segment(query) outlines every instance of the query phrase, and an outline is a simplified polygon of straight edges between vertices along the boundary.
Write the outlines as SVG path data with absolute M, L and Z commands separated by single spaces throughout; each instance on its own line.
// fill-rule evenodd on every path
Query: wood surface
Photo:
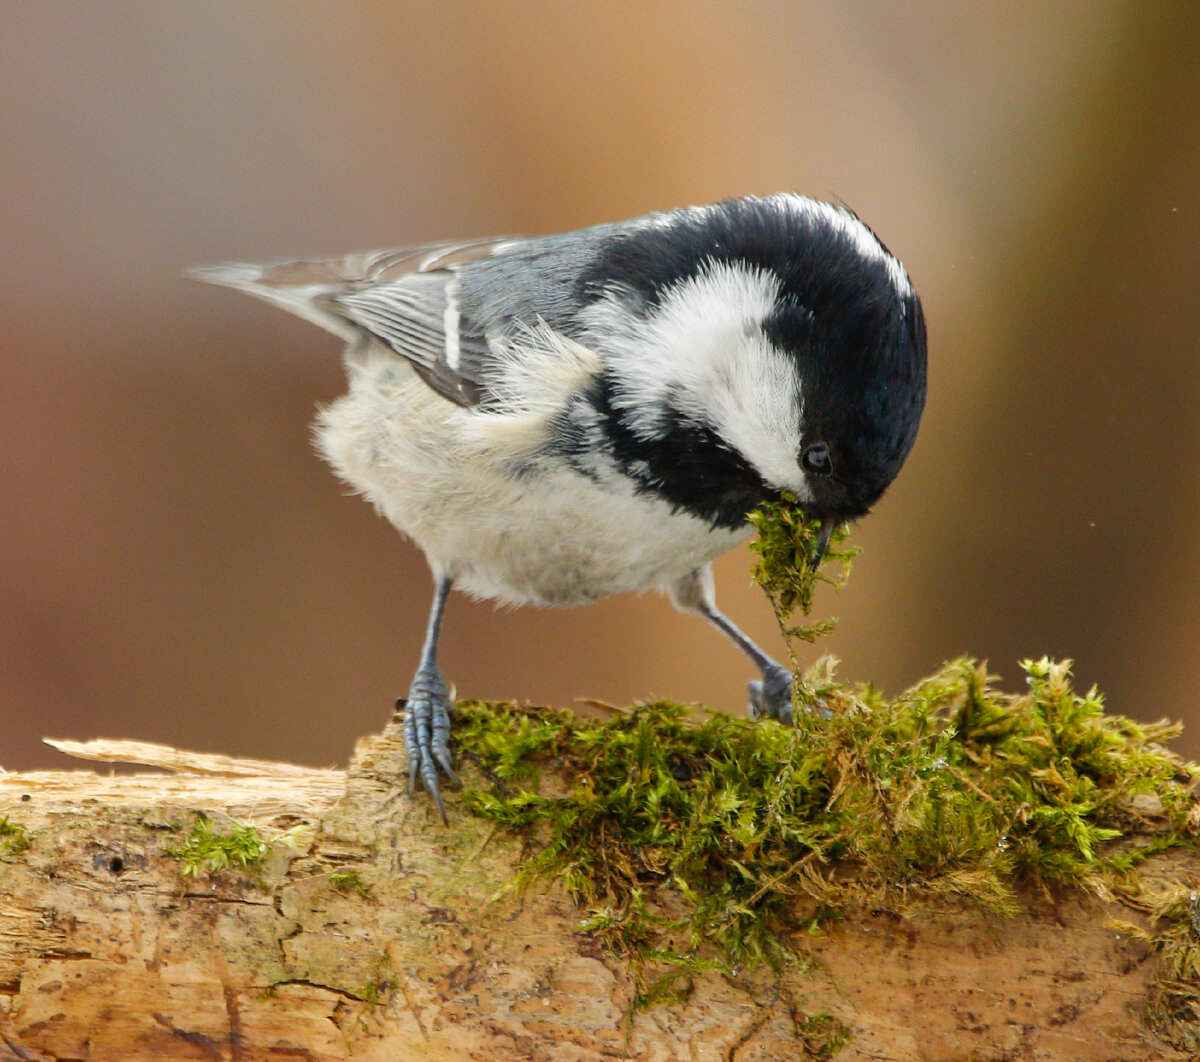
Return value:
M 348 772 L 230 759 L 126 742 L 57 743 L 62 750 L 92 759 L 150 764 L 154 772 L 106 774 L 77 770 L 0 775 L 0 815 L 26 829 L 29 847 L 0 854 L 0 1060 L 372 1060 L 686 1060 L 692 1062 L 822 1058 L 857 1060 L 1140 1060 L 1182 1058 L 1154 1040 L 1145 1023 L 1145 1001 L 1158 964 L 1145 947 L 1107 925 L 1108 918 L 1139 919 L 1128 907 L 1077 893 L 1027 896 L 1023 913 L 1008 919 L 965 907 L 849 912 L 828 931 L 799 941 L 808 967 L 697 976 L 689 999 L 629 1017 L 635 982 L 628 968 L 577 929 L 582 914 L 559 889 L 536 885 L 521 896 L 506 888 L 522 858 L 522 840 L 465 812 L 449 793 L 450 827 L 442 827 L 425 798 L 410 800 L 401 785 L 402 750 L 396 733 L 362 741 Z M 220 830 L 235 821 L 256 824 L 274 844 L 260 867 L 190 876 L 167 850 L 185 837 L 201 812 Z M 1200 873 L 1196 855 L 1176 851 L 1152 860 L 1145 877 L 1148 892 Z

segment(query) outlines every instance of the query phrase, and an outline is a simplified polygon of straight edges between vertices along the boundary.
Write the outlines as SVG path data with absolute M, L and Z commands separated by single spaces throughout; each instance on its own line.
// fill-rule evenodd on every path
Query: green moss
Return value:
M 270 850 L 270 845 L 253 826 L 236 822 L 228 833 L 218 833 L 207 816 L 201 813 L 189 834 L 180 844 L 166 847 L 166 853 L 183 861 L 183 874 L 193 876 L 211 876 L 232 866 L 253 869 L 263 860 Z
M 799 1021 L 797 1028 L 798 1035 L 805 1051 L 804 1059 L 825 1060 L 834 1058 L 837 1053 L 850 1039 L 850 1032 L 848 1028 L 825 1011 Z
M 0 855 L 13 856 L 19 855 L 28 849 L 31 843 L 26 828 L 18 823 L 12 822 L 4 815 L 0 820 Z
M 1143 792 L 1156 795 L 1171 825 L 1159 845 L 1181 843 L 1188 835 L 1189 785 L 1197 770 L 1155 744 L 1178 731 L 1170 724 L 1143 725 L 1103 713 L 1099 696 L 1074 692 L 1066 663 L 1025 662 L 1030 690 L 1018 696 L 1001 692 L 974 661 L 960 660 L 893 700 L 868 687 L 837 686 L 827 663 L 807 677 L 831 715 L 804 714 L 794 727 L 713 713 L 696 720 L 681 705 L 644 703 L 605 722 L 578 720 L 559 712 L 464 702 L 460 741 L 474 752 L 503 743 L 505 734 L 543 733 L 541 753 L 552 752 L 572 782 L 568 794 L 551 797 L 503 783 L 465 795 L 474 813 L 514 826 L 543 829 L 545 843 L 522 869 L 522 882 L 544 875 L 560 878 L 590 913 L 582 927 L 628 958 L 676 964 L 672 979 L 709 953 L 730 967 L 783 959 L 800 899 L 835 909 L 863 903 L 894 905 L 947 894 L 1002 912 L 1013 911 L 1017 883 L 1070 884 L 1098 891 L 1132 866 L 1130 854 L 1114 844 L 1137 820 L 1131 800 Z
M 374 963 L 375 968 L 374 975 L 362 984 L 356 994 L 370 1010 L 382 1003 L 395 991 L 398 983 L 393 971 L 389 954 L 386 951 L 378 955 Z
M 370 888 L 356 871 L 336 871 L 331 874 L 329 880 L 332 887 L 343 894 L 354 893 L 365 899 L 369 899 L 371 895 Z
M 857 547 L 845 547 L 848 532 L 844 525 L 834 531 L 821 565 L 815 568 L 810 562 L 820 522 L 805 515 L 791 496 L 785 494 L 781 501 L 765 503 L 748 518 L 758 534 L 749 546 L 757 559 L 751 575 L 768 596 L 781 629 L 790 647 L 798 640 L 810 643 L 835 629 L 836 619 L 830 618 L 810 624 L 795 624 L 792 618 L 798 608 L 805 617 L 810 613 L 815 589 L 820 582 L 839 588 L 848 580 L 852 560 L 861 550 Z M 839 567 L 836 576 L 829 571 L 835 563 Z
M 376 1007 L 386 999 L 395 986 L 391 980 L 369 980 L 362 985 L 357 994 L 362 1001 L 370 1008 Z
M 1141 821 L 1133 800 L 1148 793 L 1160 803 L 1167 823 L 1155 849 L 1191 841 L 1189 788 L 1199 771 L 1159 745 L 1180 729 L 1167 722 L 1146 725 L 1105 713 L 1099 693 L 1075 691 L 1068 662 L 1024 661 L 1027 689 L 1006 694 L 976 661 L 960 658 L 897 697 L 835 679 L 834 661 L 824 658 L 798 678 L 797 703 L 822 710 L 798 711 L 796 725 L 740 719 L 660 701 L 637 705 L 605 721 L 583 720 L 555 710 L 462 702 L 455 735 L 493 777 L 493 786 L 464 794 L 473 813 L 530 833 L 537 840 L 516 885 L 541 877 L 559 878 L 587 912 L 580 928 L 632 962 L 640 980 L 636 1007 L 686 996 L 694 971 L 789 961 L 798 955 L 792 940 L 839 911 L 950 896 L 1001 913 L 1013 912 L 1019 884 L 1066 885 L 1105 893 L 1145 856 L 1120 842 Z M 790 626 L 794 609 L 809 610 L 816 581 L 840 583 L 808 568 L 812 525 L 784 506 L 760 520 L 758 577 L 768 588 L 781 624 L 792 638 L 819 634 L 819 627 Z M 537 766 L 551 759 L 568 781 L 567 792 L 552 797 L 538 793 Z M 829 559 L 844 565 L 852 551 L 833 548 Z

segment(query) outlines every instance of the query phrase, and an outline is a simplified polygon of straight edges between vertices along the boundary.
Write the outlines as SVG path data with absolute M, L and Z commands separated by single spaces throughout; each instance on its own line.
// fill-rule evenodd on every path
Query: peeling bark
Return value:
M 0 814 L 28 830 L 29 848 L 0 855 L 0 1060 L 359 1060 L 374 1062 L 534 1059 L 737 1060 L 835 1057 L 840 1060 L 1133 1060 L 1181 1058 L 1155 1043 L 1144 1023 L 1144 1001 L 1157 965 L 1144 949 L 1104 926 L 1110 913 L 1129 919 L 1130 911 L 1084 896 L 1028 897 L 1023 914 L 1007 919 L 941 905 L 904 912 L 849 912 L 834 930 L 801 943 L 810 968 L 697 977 L 689 1000 L 626 1019 L 634 984 L 629 971 L 576 931 L 580 913 L 553 887 L 497 898 L 520 862 L 520 841 L 451 805 L 451 828 L 441 827 L 426 800 L 409 801 L 401 788 L 402 752 L 396 734 L 363 741 L 350 771 L 323 771 L 115 742 L 58 746 L 89 758 L 148 764 L 175 772 L 104 776 L 84 771 L 0 775 Z M 192 878 L 166 850 L 185 835 L 201 811 L 219 828 L 235 818 L 287 836 L 254 872 L 232 869 Z M 1148 887 L 1200 872 L 1195 854 L 1175 852 L 1156 859 L 1144 874 Z M 337 873 L 356 873 L 367 893 L 335 887 Z M 850 1038 L 830 1056 L 830 1034 L 839 1028 Z

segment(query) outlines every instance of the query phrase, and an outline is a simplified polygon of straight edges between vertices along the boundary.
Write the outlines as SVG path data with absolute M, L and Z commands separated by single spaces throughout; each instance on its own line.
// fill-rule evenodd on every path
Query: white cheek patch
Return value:
M 630 413 L 634 432 L 649 440 L 663 432 L 669 405 L 691 420 L 708 426 L 756 468 L 770 485 L 809 494 L 798 461 L 802 412 L 799 376 L 794 361 L 775 348 L 762 331 L 762 323 L 776 306 L 780 282 L 770 272 L 740 264 L 712 263 L 699 274 L 670 288 L 650 319 L 632 318 L 614 298 L 596 303 L 587 311 L 591 328 L 602 340 L 617 381 L 614 404 Z

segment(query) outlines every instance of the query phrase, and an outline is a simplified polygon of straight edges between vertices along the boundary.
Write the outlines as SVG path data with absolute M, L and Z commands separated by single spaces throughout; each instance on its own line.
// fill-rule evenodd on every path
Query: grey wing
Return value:
M 337 259 L 285 262 L 266 265 L 229 264 L 190 271 L 195 278 L 248 291 L 319 325 L 353 343 L 369 334 L 406 359 L 432 388 L 450 400 L 465 406 L 477 404 L 484 395 L 491 352 L 483 327 L 460 310 L 458 270 L 522 245 L 522 240 L 499 238 L 467 242 L 430 244 L 394 250 L 356 254 Z

